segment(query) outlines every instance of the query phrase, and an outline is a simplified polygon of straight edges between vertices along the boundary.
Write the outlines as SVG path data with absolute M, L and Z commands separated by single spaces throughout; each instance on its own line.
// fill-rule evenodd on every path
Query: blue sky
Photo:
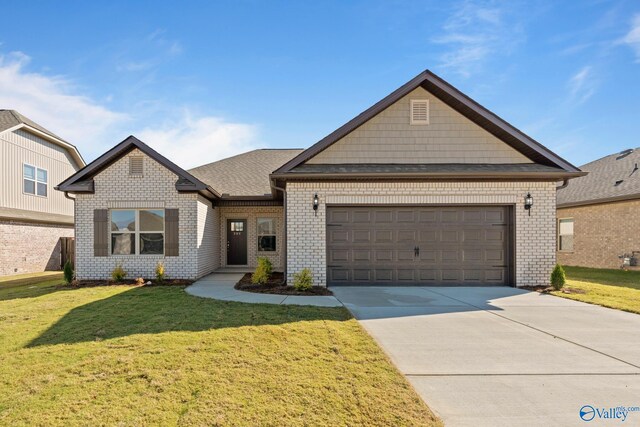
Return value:
M 427 67 L 506 120 L 577 165 L 623 149 L 640 146 L 640 1 L 580 1 L 557 2 L 439 1 L 297 1 L 83 2 L 14 2 L 0 30 L 0 108 L 14 108 L 78 146 L 88 161 L 132 133 L 187 168 L 257 147 L 308 147 L 374 103 Z

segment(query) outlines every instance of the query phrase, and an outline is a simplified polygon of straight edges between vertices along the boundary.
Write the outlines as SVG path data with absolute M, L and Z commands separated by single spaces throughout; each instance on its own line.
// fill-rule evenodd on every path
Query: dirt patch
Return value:
M 251 284 L 251 273 L 247 273 L 242 278 L 234 287 L 235 289 L 249 292 L 271 294 L 288 295 L 309 296 L 313 295 L 318 296 L 329 296 L 333 295 L 331 291 L 328 288 L 319 286 L 313 286 L 309 291 L 299 291 L 291 286 L 287 286 L 282 273 L 272 273 L 267 283 L 263 285 L 255 284 Z
M 542 286 L 524 286 L 520 288 L 522 289 L 543 293 L 550 293 L 555 291 L 553 287 L 549 286 L 548 287 Z M 587 292 L 581 289 L 573 288 L 565 286 L 559 292 L 567 294 L 584 294 Z
M 177 279 L 165 279 L 161 285 L 155 281 L 148 280 L 141 284 L 134 279 L 126 279 L 120 282 L 116 282 L 112 280 L 75 280 L 69 285 L 63 285 L 67 287 L 79 288 L 84 287 L 94 287 L 118 285 L 122 285 L 153 286 L 187 286 L 193 283 L 193 280 Z

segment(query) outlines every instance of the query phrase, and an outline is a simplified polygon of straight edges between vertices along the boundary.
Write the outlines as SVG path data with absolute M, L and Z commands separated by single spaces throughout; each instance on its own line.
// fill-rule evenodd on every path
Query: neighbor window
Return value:
M 561 251 L 567 251 L 569 252 L 574 250 L 574 220 L 571 218 L 567 219 L 560 219 L 558 226 L 558 249 Z
M 276 251 L 276 242 L 275 219 L 271 218 L 258 218 L 257 221 L 258 247 L 258 251 Z
M 23 189 L 24 193 L 47 197 L 48 191 L 48 174 L 46 170 L 25 164 L 23 166 Z
M 111 210 L 111 253 L 114 255 L 160 255 L 164 254 L 164 246 L 165 214 L 164 210 Z

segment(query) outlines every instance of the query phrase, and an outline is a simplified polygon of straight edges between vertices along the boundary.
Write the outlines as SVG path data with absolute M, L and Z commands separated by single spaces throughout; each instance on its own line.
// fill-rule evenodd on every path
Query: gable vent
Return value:
M 415 99 L 411 100 L 410 123 L 413 125 L 429 125 L 429 100 L 424 99 L 422 100 Z
M 143 174 L 143 157 L 130 157 L 129 160 L 129 175 L 132 176 L 142 176 Z

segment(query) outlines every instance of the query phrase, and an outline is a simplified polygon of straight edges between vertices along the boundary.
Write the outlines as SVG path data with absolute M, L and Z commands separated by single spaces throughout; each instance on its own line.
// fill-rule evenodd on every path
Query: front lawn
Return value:
M 191 297 L 180 287 L 109 286 L 66 289 L 59 287 L 60 279 L 11 286 L 0 283 L 0 425 L 391 425 L 441 425 L 373 341 L 344 308 L 330 308 L 244 304 Z
M 564 293 L 560 291 L 554 291 L 553 294 L 558 296 L 640 314 L 640 271 L 629 271 L 609 269 L 598 269 L 564 266 L 567 277 L 567 287 L 585 292 L 583 293 Z

